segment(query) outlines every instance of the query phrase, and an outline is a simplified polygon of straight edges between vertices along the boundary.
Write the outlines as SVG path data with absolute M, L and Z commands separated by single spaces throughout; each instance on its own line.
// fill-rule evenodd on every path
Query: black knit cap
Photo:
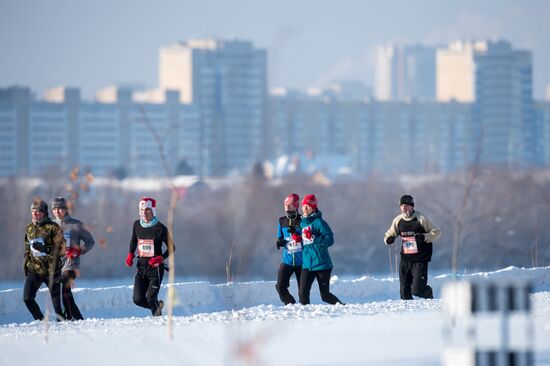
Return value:
M 42 212 L 46 214 L 47 216 L 48 212 L 48 206 L 46 202 L 44 200 L 40 199 L 37 199 L 33 201 L 31 206 L 31 210 L 35 210 L 34 209 Z
M 406 204 L 411 206 L 414 207 L 414 201 L 412 196 L 410 195 L 403 195 L 400 199 L 400 205 Z
M 67 209 L 68 208 L 66 199 L 62 197 L 55 197 L 52 204 L 52 209 L 59 208 L 63 209 Z

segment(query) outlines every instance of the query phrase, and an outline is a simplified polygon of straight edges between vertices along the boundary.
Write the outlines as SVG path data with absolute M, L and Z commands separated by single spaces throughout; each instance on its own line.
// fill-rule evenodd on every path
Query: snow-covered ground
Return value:
M 70 361 L 82 365 L 139 365 L 151 363 L 167 365 L 439 365 L 445 344 L 442 334 L 443 317 L 439 298 L 442 285 L 451 279 L 447 274 L 430 278 L 436 300 L 399 301 L 399 283 L 397 279 L 364 277 L 354 280 L 343 280 L 333 277 L 331 291 L 348 304 L 334 306 L 321 304 L 315 283 L 312 293 L 313 304 L 306 306 L 296 305 L 282 306 L 275 291 L 274 282 L 255 282 L 214 285 L 206 282 L 184 282 L 176 284 L 177 303 L 174 309 L 173 338 L 168 338 L 168 317 L 152 318 L 147 311 L 132 304 L 132 285 L 104 287 L 99 282 L 93 286 L 74 289 L 76 300 L 87 320 L 58 323 L 33 321 L 22 301 L 22 288 L 0 290 L 0 365 L 16 364 L 27 365 L 54 365 Z M 499 271 L 469 275 L 462 278 L 480 280 L 487 278 L 503 281 L 529 280 L 533 286 L 532 301 L 535 365 L 550 365 L 550 267 L 527 269 L 509 267 Z M 39 305 L 51 307 L 47 291 L 41 290 L 38 295 Z M 291 292 L 296 295 L 296 284 L 291 282 Z M 161 298 L 166 297 L 166 285 L 161 292 Z

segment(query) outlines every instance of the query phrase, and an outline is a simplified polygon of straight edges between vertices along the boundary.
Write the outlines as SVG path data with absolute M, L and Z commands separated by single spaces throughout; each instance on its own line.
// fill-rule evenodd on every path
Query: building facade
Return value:
M 200 122 L 200 114 L 194 105 L 180 104 L 177 93 L 169 92 L 165 104 L 138 104 L 131 101 L 131 93 L 123 90 L 116 95 L 121 98 L 110 103 L 86 102 L 72 99 L 75 90 L 71 88 L 53 102 L 31 100 L 30 91 L 17 88 L 0 90 L 0 152 L 0 176 L 39 176 L 49 174 L 65 174 L 76 166 L 97 176 L 165 176 L 177 174 L 180 166 L 185 163 L 188 172 L 197 174 L 200 169 L 201 155 L 196 137 Z M 22 94 L 27 102 L 23 103 L 18 99 Z M 19 155 L 19 151 L 24 152 L 25 160 Z

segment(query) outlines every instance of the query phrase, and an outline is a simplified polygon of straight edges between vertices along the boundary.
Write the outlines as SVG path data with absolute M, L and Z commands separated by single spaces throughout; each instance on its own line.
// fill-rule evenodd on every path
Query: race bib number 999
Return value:
M 154 240 L 152 239 L 138 239 L 138 255 L 141 257 L 153 257 L 154 255 Z
M 402 237 L 403 253 L 406 254 L 414 254 L 418 253 L 418 249 L 416 240 L 414 236 L 410 236 L 412 237 Z

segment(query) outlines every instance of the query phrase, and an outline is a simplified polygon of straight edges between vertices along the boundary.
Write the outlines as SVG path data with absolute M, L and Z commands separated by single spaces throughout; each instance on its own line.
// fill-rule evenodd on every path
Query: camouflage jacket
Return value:
M 66 253 L 65 240 L 61 228 L 46 215 L 43 219 L 36 223 L 32 222 L 27 225 L 25 234 L 24 247 L 25 245 L 23 267 L 24 271 L 30 270 L 42 275 L 49 275 L 51 269 L 54 274 L 61 270 L 61 257 Z

